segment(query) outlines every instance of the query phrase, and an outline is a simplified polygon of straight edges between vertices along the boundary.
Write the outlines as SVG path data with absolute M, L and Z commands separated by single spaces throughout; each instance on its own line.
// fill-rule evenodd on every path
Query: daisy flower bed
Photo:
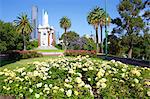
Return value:
M 76 57 L 59 57 L 54 59 L 50 59 L 43 62 L 36 61 L 31 64 L 28 64 L 28 66 L 22 68 L 18 68 L 13 70 L 6 69 L 0 70 L 0 97 L 5 96 L 13 96 L 17 98 L 25 97 L 26 98 L 34 99 L 38 98 L 43 99 L 99 99 L 126 98 L 124 99 L 133 98 L 143 98 L 147 99 L 150 98 L 150 68 L 146 68 L 138 67 L 133 66 L 124 64 L 118 61 L 110 60 L 112 61 L 106 61 L 98 59 L 89 58 L 88 56 L 80 56 Z

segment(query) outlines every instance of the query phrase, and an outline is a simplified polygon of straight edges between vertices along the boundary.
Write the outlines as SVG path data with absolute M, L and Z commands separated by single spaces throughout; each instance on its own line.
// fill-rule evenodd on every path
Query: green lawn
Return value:
M 45 61 L 52 58 L 56 58 L 59 56 L 43 56 L 45 57 L 36 58 L 22 59 L 13 63 L 8 64 L 1 67 L 0 66 L 0 70 L 5 69 L 3 68 L 7 68 L 11 70 L 12 70 L 18 67 L 21 67 L 28 66 L 26 65 L 35 61 Z
M 53 58 L 58 58 L 58 56 L 42 56 L 44 57 L 36 58 L 22 59 L 18 61 L 10 63 L 10 64 L 5 65 L 1 67 L 0 66 L 0 70 L 5 69 L 3 68 L 7 68 L 11 70 L 12 70 L 18 67 L 21 67 L 28 66 L 26 65 L 35 61 L 42 61 L 40 62 L 45 61 L 49 59 L 53 59 L 51 58 L 55 59 Z M 98 58 L 92 58 L 92 60 L 96 60 L 97 61 L 102 60 Z M 71 56 L 66 56 L 69 57 Z
M 64 50 L 37 50 L 35 51 L 42 52 L 64 52 Z

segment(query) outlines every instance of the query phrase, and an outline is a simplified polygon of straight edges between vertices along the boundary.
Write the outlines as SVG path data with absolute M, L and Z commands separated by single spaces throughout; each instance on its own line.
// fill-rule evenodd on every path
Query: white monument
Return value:
M 42 17 L 42 25 L 39 24 L 38 29 L 38 46 L 41 47 L 53 47 L 55 43 L 54 34 L 55 32 L 53 26 L 50 26 L 48 22 L 48 13 L 47 12 L 43 10 L 42 14 L 43 12 Z

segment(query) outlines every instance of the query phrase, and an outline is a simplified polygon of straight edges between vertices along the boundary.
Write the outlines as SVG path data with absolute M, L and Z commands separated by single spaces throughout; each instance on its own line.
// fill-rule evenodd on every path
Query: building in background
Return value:
M 42 15 L 42 24 L 39 24 L 38 29 L 38 44 L 39 48 L 53 48 L 55 44 L 55 33 L 54 35 L 55 32 L 53 26 L 50 26 L 48 22 L 48 12 L 43 10 Z
M 32 40 L 37 39 L 37 34 L 39 33 L 37 33 L 38 19 L 38 7 L 36 6 L 32 6 L 32 10 L 31 19 L 32 23 L 31 21 L 33 28 L 33 30 L 31 34 L 31 38 Z

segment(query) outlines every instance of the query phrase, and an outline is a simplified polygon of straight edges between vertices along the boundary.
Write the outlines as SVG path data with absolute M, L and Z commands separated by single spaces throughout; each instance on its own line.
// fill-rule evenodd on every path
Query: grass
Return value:
M 5 69 L 3 68 L 7 68 L 11 70 L 12 70 L 18 67 L 24 67 L 28 65 L 28 63 L 31 63 L 35 61 L 44 61 L 52 58 L 56 58 L 59 56 L 46 56 L 38 58 L 22 59 L 13 63 L 8 64 L 1 67 L 0 66 L 0 70 Z
M 28 65 L 28 64 L 33 62 L 36 61 L 41 61 L 39 62 L 45 61 L 49 59 L 53 59 L 51 58 L 55 59 L 53 58 L 58 58 L 58 56 L 42 56 L 44 57 L 36 58 L 22 59 L 18 61 L 15 61 L 9 64 L 5 65 L 1 67 L 0 66 L 0 70 L 7 68 L 11 70 L 12 70 L 19 67 L 24 67 Z M 92 58 L 92 60 L 96 60 L 97 61 L 102 60 L 98 58 Z M 65 57 L 69 57 L 71 56 L 67 56 Z
M 64 50 L 37 50 L 35 51 L 42 52 L 64 52 Z

